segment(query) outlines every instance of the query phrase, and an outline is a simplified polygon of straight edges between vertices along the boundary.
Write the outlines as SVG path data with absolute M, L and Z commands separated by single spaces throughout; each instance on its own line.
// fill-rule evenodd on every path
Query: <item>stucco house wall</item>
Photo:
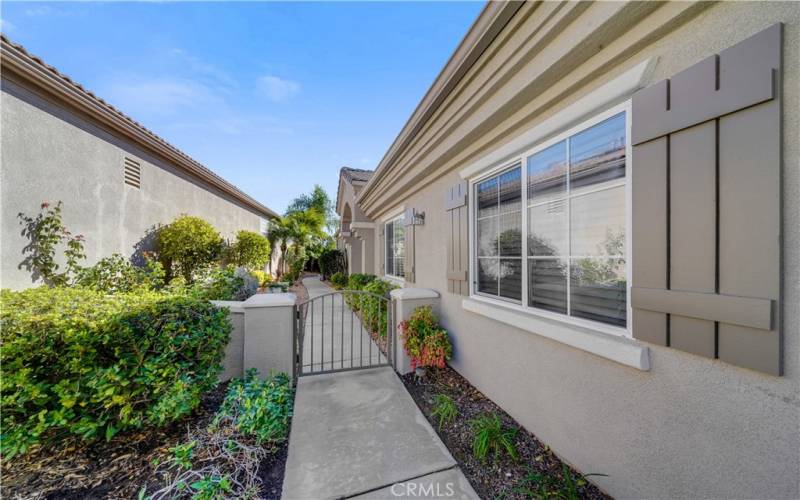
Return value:
M 153 248 L 153 237 L 148 234 L 158 224 L 167 224 L 181 214 L 199 216 L 213 224 L 225 238 L 233 239 L 238 230 L 245 229 L 259 232 L 269 215 L 245 206 L 233 197 L 144 151 L 133 142 L 120 139 L 83 118 L 13 82 L 2 79 L 1 113 L 0 210 L 2 266 L 0 270 L 0 287 L 17 289 L 34 285 L 29 272 L 18 267 L 23 258 L 22 250 L 28 241 L 22 237 L 18 213 L 37 214 L 42 201 L 63 202 L 63 221 L 70 231 L 84 236 L 88 265 L 115 252 L 132 257 L 139 251 Z M 123 160 L 126 155 L 141 163 L 141 189 L 126 185 L 123 180 Z
M 426 212 L 425 225 L 415 228 L 416 286 L 441 292 L 441 319 L 455 344 L 452 366 L 581 472 L 607 474 L 592 478 L 603 490 L 618 498 L 800 498 L 800 211 L 800 120 L 800 8 L 794 3 L 769 3 L 667 4 L 524 4 L 409 143 L 396 147 L 397 157 L 379 169 L 359 200 L 367 215 L 380 222 L 401 206 Z M 649 347 L 649 371 L 633 368 L 463 309 L 464 296 L 448 293 L 444 192 L 460 180 L 458 171 L 564 109 L 573 102 L 654 55 L 659 60 L 643 86 L 658 82 L 778 22 L 784 23 L 783 66 L 783 225 L 783 376 L 773 376 L 639 341 L 630 342 Z M 521 45 L 540 39 L 534 51 L 520 51 Z M 511 71 L 497 71 L 508 60 L 517 60 Z

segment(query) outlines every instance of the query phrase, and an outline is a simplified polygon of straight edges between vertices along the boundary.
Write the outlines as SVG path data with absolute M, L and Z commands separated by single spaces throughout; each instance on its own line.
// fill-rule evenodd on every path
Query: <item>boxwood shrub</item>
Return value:
M 122 430 L 162 425 L 189 413 L 199 404 L 201 394 L 216 385 L 224 350 L 231 330 L 226 311 L 186 294 L 169 295 L 152 292 L 124 293 L 113 295 L 81 288 L 49 288 L 43 287 L 17 292 L 3 290 L 0 294 L 0 349 L 2 416 L 0 451 L 6 460 L 38 443 L 47 444 L 68 434 L 90 439 L 101 437 L 109 439 Z
M 388 302 L 371 295 L 362 295 L 360 301 L 362 322 L 373 332 L 378 332 L 382 337 L 386 335 L 387 327 L 387 316 Z M 383 297 L 388 297 L 390 291 L 400 287 L 387 281 L 379 279 L 375 279 L 369 283 L 364 287 L 364 291 Z

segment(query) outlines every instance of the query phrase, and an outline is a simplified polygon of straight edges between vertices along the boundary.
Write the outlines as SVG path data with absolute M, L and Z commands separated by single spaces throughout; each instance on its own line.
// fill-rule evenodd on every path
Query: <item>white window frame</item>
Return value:
M 382 258 L 384 265 L 384 278 L 402 284 L 405 280 L 405 276 L 399 276 L 389 273 L 387 258 L 388 240 L 387 225 L 390 223 L 397 223 L 404 224 L 404 211 L 401 211 L 387 218 L 382 222 L 384 237 L 384 246 Z M 405 259 L 405 248 L 404 250 L 403 259 Z M 404 232 L 406 229 L 404 225 Z
M 632 337 L 631 328 L 632 311 L 630 298 L 632 283 L 632 213 L 631 174 L 632 170 L 631 157 L 632 153 L 631 136 L 631 102 L 629 100 L 592 116 L 546 140 L 534 144 L 512 157 L 490 167 L 468 179 L 469 247 L 470 299 L 497 305 L 530 315 L 616 336 Z M 625 190 L 626 206 L 625 239 L 626 289 L 626 328 L 528 306 L 528 260 L 527 235 L 528 227 L 527 158 L 532 155 L 620 113 L 625 111 L 626 147 Z M 481 293 L 477 291 L 477 243 L 476 232 L 477 206 L 475 192 L 477 184 L 512 168 L 519 163 L 521 170 L 521 221 L 523 232 L 522 240 L 521 301 Z

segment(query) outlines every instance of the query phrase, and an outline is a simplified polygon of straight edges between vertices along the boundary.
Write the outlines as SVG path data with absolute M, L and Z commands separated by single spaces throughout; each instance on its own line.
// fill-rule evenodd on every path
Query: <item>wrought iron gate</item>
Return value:
M 363 369 L 392 365 L 394 343 L 393 312 L 389 298 L 365 291 L 345 290 L 323 294 L 295 305 L 294 337 L 295 375 L 300 376 Z

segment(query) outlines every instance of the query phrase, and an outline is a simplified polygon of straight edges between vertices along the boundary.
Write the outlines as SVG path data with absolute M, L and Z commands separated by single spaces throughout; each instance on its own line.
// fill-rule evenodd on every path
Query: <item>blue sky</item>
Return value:
M 273 209 L 282 212 L 291 199 L 319 183 L 334 197 L 339 167 L 374 168 L 482 8 L 483 2 L 403 3 L 22 3 L 2 2 L 2 31 L 9 37 Z

